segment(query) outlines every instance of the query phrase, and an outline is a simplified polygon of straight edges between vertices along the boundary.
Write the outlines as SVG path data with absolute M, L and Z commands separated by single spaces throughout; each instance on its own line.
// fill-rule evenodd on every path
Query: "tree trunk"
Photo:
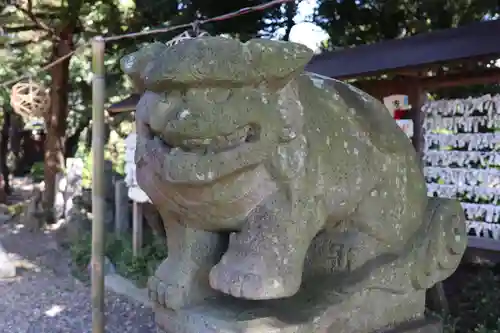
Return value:
M 70 158 L 74 157 L 78 149 L 78 145 L 80 141 L 80 137 L 83 131 L 87 128 L 90 123 L 90 119 L 89 121 L 82 124 L 75 130 L 74 134 L 70 136 L 66 139 L 65 146 L 65 158 Z
M 6 194 L 11 194 L 11 191 L 9 179 L 9 169 L 7 164 L 8 152 L 9 137 L 11 121 L 11 110 L 7 108 L 4 111 L 4 120 L 0 136 L 1 136 L 0 149 L 0 166 L 2 174 L 4 181 L 4 189 Z
M 293 1 L 285 4 L 285 8 L 286 24 L 285 33 L 282 40 L 289 41 L 291 30 L 295 23 L 294 19 L 296 15 L 297 7 L 295 1 Z
M 21 150 L 22 144 L 22 136 L 23 136 L 22 132 L 24 125 L 22 121 L 21 117 L 14 113 L 12 113 L 10 119 L 10 128 L 9 132 L 10 140 L 10 145 L 9 149 L 13 156 L 13 167 L 12 172 L 14 177 L 19 176 L 20 165 L 22 158 L 22 154 Z
M 55 223 L 54 206 L 56 191 L 56 175 L 64 169 L 64 151 L 65 135 L 67 123 L 68 107 L 69 71 L 70 57 L 51 68 L 51 91 L 50 89 L 51 103 L 50 109 L 47 113 L 45 118 L 46 126 L 45 154 L 44 165 L 45 190 L 44 194 L 43 207 L 46 218 L 46 223 Z M 72 29 L 67 28 L 58 33 L 59 40 L 54 42 L 54 46 L 52 52 L 52 62 L 64 56 L 73 51 L 73 38 Z

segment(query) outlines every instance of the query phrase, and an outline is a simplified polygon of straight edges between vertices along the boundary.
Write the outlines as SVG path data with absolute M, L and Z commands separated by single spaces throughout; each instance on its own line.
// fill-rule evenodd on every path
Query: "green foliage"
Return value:
M 500 267 L 488 267 L 484 266 L 462 265 L 458 270 L 449 280 L 445 281 L 445 287 L 449 285 L 447 295 L 450 306 L 450 316 L 445 320 L 446 326 L 445 333 L 500 333 L 500 307 L 498 307 L 498 301 L 500 298 Z
M 500 10 L 499 2 L 492 0 L 479 0 L 472 2 L 468 0 L 435 0 L 431 1 L 403 0 L 386 1 L 380 0 L 348 0 L 340 1 L 318 0 L 318 8 L 314 20 L 331 35 L 333 45 L 348 46 L 357 45 L 414 35 L 420 33 L 434 30 L 454 27 L 494 16 Z
M 500 333 L 500 318 L 498 322 L 496 328 L 487 328 L 483 325 L 477 325 L 479 326 L 475 328 L 473 332 L 476 333 Z
M 112 262 L 116 264 L 117 270 L 125 276 L 136 281 L 141 285 L 143 285 L 147 282 L 147 278 L 152 275 L 159 264 L 167 256 L 166 245 L 150 240 L 143 248 L 139 256 L 134 258 L 132 252 L 132 240 L 128 237 L 123 239 L 113 238 L 106 244 L 106 250 Z
M 24 202 L 20 202 L 8 206 L 8 212 L 10 216 L 15 217 L 13 216 L 18 216 L 23 213 L 23 212 L 25 208 L 25 204 Z
M 30 175 L 32 178 L 34 182 L 40 182 L 44 180 L 44 163 L 42 162 L 37 162 L 33 164 L 30 171 Z
M 91 152 L 88 152 L 84 157 L 83 159 L 84 165 L 82 177 L 82 187 L 85 188 L 91 188 L 92 184 L 92 156 Z
M 108 142 L 105 147 L 105 159 L 112 161 L 113 165 L 113 170 L 122 176 L 125 172 L 125 138 L 131 133 L 132 127 L 129 122 L 124 121 L 120 123 L 111 131 L 110 136 Z
M 144 246 L 139 256 L 134 257 L 132 253 L 132 243 L 131 238 L 127 236 L 120 238 L 111 233 L 106 234 L 105 250 L 105 254 L 115 266 L 119 274 L 134 281 L 140 286 L 144 286 L 149 276 L 153 274 L 156 268 L 167 255 L 166 246 L 150 237 L 146 241 Z M 80 273 L 86 272 L 91 256 L 91 233 L 85 233 L 78 241 L 70 246 L 70 251 L 74 262 Z
M 124 142 L 125 134 L 118 131 L 113 130 L 110 135 L 110 139 L 105 147 L 105 159 L 110 160 L 113 166 L 113 170 L 118 174 L 123 175 L 125 171 L 125 149 Z M 92 181 L 92 169 L 93 165 L 92 160 L 92 151 L 86 147 L 84 143 L 81 143 L 78 148 L 76 155 L 76 157 L 81 158 L 84 163 L 84 167 L 82 177 L 82 186 L 85 188 L 90 188 Z M 123 127 L 123 124 L 118 124 L 117 128 Z M 131 127 L 128 132 L 127 135 L 130 133 Z
M 330 50 L 365 44 L 370 44 L 385 40 L 401 38 L 436 30 L 456 27 L 474 22 L 497 17 L 500 12 L 500 3 L 495 0 L 434 0 L 430 1 L 408 0 L 348 0 L 340 1 L 318 0 L 318 7 L 315 14 L 314 21 L 330 35 L 331 40 L 324 44 L 324 50 Z M 481 95 L 500 92 L 500 85 L 481 85 L 440 89 L 437 94 L 439 99 Z M 466 66 L 475 65 L 479 71 L 493 64 L 490 62 L 484 62 L 471 63 Z M 459 71 L 464 69 L 461 65 L 449 65 L 441 69 L 445 71 Z
M 91 256 L 91 233 L 87 232 L 82 234 L 80 239 L 76 242 L 70 245 L 70 251 L 73 262 L 76 266 L 78 268 L 83 271 L 85 270 L 87 266 L 90 262 Z
M 115 34 L 124 32 L 133 18 L 135 1 L 104 0 L 93 2 L 78 0 L 67 0 L 59 2 L 54 2 L 50 0 L 41 0 L 33 3 L 32 13 L 35 20 L 15 6 L 0 6 L 0 25 L 11 38 L 0 43 L 0 58 L 2 62 L 0 69 L 0 83 L 19 77 L 24 74 L 30 74 L 34 81 L 50 86 L 50 76 L 48 71 L 39 71 L 38 69 L 51 61 L 52 49 L 57 40 L 53 38 L 50 31 L 55 31 L 62 27 L 77 25 L 74 39 L 77 45 L 87 42 L 92 36 L 103 33 Z M 73 56 L 69 66 L 70 74 L 68 91 L 60 91 L 61 95 L 67 94 L 69 105 L 66 136 L 78 135 L 84 128 L 88 127 L 91 117 L 91 74 L 90 65 L 91 51 L 90 46 L 82 49 Z M 130 40 L 124 49 L 119 43 L 111 45 L 114 52 L 106 54 L 106 62 L 108 71 L 106 79 L 107 87 L 107 96 L 119 99 L 127 95 L 131 88 L 130 83 L 126 81 L 118 66 L 118 59 L 127 51 L 126 47 L 134 47 Z M 8 107 L 10 100 L 10 87 L 0 88 L 0 109 Z

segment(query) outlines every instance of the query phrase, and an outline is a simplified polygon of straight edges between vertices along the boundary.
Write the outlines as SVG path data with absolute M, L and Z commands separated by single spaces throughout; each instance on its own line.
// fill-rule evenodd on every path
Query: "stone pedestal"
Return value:
M 379 332 L 382 333 L 443 333 L 443 326 L 441 320 L 435 317 L 430 316 L 424 319 L 416 320 L 400 325 L 396 328 L 385 331 Z
M 221 295 L 197 305 L 185 308 L 175 312 L 159 306 L 155 307 L 156 321 L 162 333 L 384 333 L 440 333 L 439 325 L 414 318 L 423 318 L 425 295 L 423 291 L 410 294 L 393 294 L 378 290 L 367 290 L 349 295 L 322 288 L 317 287 L 303 288 L 298 294 L 288 299 L 265 301 L 248 301 Z M 398 327 L 388 332 L 386 327 Z
M 213 314 L 204 313 L 203 306 L 198 308 L 194 308 L 178 314 L 172 311 L 155 308 L 158 329 L 158 333 L 192 333 L 196 332 L 201 333 L 345 333 L 349 332 L 356 333 L 443 333 L 443 328 L 440 320 L 432 318 L 424 318 L 409 321 L 394 328 L 386 329 L 361 331 L 350 328 L 333 325 L 329 327 L 316 327 L 314 319 L 308 323 L 291 322 L 287 323 L 283 323 L 280 319 L 271 317 L 262 313 L 258 316 L 259 309 L 255 309 L 252 315 L 256 315 L 253 319 L 245 318 L 250 313 L 243 313 L 239 319 L 235 313 L 229 309 L 219 309 Z M 317 318 L 317 322 L 327 321 L 327 318 Z M 357 319 L 353 317 L 349 320 L 356 321 Z M 228 316 L 233 317 L 230 321 Z

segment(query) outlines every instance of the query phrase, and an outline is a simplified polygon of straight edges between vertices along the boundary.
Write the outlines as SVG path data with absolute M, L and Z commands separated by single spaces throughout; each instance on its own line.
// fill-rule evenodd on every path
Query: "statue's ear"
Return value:
M 124 73 L 128 75 L 131 79 L 138 93 L 142 93 L 144 90 L 144 82 L 141 76 L 141 74 L 152 61 L 152 60 L 160 55 L 163 51 L 167 49 L 166 45 L 162 43 L 155 42 L 142 47 L 137 51 L 123 57 L 120 61 L 120 66 Z
M 311 59 L 314 54 L 311 49 L 304 45 L 292 42 L 261 39 L 252 39 L 244 44 L 246 48 L 250 53 L 251 63 L 254 71 L 266 81 L 280 81 L 290 79 L 295 75 L 297 75 L 303 71 L 306 65 Z

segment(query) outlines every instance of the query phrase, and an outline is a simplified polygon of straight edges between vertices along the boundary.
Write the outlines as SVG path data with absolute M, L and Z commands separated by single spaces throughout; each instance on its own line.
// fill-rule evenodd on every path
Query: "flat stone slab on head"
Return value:
M 123 57 L 120 61 L 120 65 L 122 69 L 132 80 L 138 92 L 143 92 L 145 88 L 144 83 L 141 77 L 141 72 L 153 59 L 161 54 L 168 48 L 164 43 L 155 42 L 142 47 L 142 48 L 137 51 Z
M 193 86 L 242 85 L 257 84 L 261 82 L 284 79 L 297 71 L 301 71 L 313 56 L 313 52 L 307 47 L 298 43 L 259 39 L 253 39 L 243 43 L 235 39 L 215 36 L 187 39 L 169 47 L 156 43 L 143 48 L 121 59 L 121 65 L 124 72 L 135 80 L 139 80 L 145 88 L 153 91 L 164 90 L 178 86 Z

